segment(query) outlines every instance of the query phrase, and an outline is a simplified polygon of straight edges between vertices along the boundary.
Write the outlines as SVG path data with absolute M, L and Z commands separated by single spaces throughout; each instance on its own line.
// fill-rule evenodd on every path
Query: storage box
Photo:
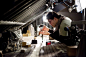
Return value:
M 25 33 L 29 36 L 31 36 L 31 33 Z
M 31 45 L 27 45 L 24 47 L 31 47 Z
M 26 42 L 22 42 L 22 47 L 25 47 L 26 46 Z
M 76 56 L 77 50 L 77 46 L 68 46 L 67 48 L 67 52 L 68 56 Z
M 22 35 L 24 36 L 22 37 L 26 37 L 31 36 L 31 33 L 27 33 Z
M 30 30 L 27 30 L 27 33 L 30 33 Z
M 23 37 L 28 37 L 28 34 L 23 34 Z

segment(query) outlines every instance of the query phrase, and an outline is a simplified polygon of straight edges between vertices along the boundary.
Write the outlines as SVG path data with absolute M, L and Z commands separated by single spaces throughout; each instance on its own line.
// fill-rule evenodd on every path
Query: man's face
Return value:
M 53 27 L 55 27 L 58 19 L 53 18 L 55 19 L 51 20 L 53 19 L 48 19 L 49 24 Z

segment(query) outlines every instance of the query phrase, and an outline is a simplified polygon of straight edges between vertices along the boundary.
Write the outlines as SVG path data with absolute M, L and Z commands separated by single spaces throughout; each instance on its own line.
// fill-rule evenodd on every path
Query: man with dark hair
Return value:
M 50 25 L 54 28 L 56 29 L 54 30 L 52 30 L 47 27 L 44 25 L 42 31 L 40 31 L 40 34 L 47 35 L 48 35 L 53 38 L 68 45 L 66 41 L 65 41 L 68 37 L 68 31 L 65 31 L 64 28 L 66 27 L 70 27 L 71 25 L 72 20 L 70 18 L 60 15 L 53 11 L 54 12 L 48 12 L 46 15 L 46 17 Z

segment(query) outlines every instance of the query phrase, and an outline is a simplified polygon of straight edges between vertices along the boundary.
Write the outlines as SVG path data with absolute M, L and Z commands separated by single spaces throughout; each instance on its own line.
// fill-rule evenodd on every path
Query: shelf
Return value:
M 25 24 L 26 23 L 19 22 L 7 21 L 0 21 L 0 25 L 20 25 L 20 26 Z
M 72 24 L 86 24 L 86 20 L 82 21 L 83 20 L 79 21 L 73 21 Z

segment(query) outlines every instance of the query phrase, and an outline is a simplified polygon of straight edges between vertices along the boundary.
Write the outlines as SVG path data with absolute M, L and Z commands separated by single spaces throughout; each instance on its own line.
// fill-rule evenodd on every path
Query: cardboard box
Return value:
M 67 48 L 67 52 L 68 56 L 76 56 L 77 50 L 77 46 L 68 46 Z
M 31 33 L 25 33 L 29 36 L 31 36 Z
M 30 30 L 27 30 L 27 33 L 30 33 Z
M 26 42 L 22 42 L 22 47 L 25 47 L 26 46 Z
M 24 36 L 22 37 L 26 37 L 31 36 L 31 33 L 27 33 L 22 35 Z
M 31 47 L 31 45 L 27 45 L 24 47 Z
M 23 38 L 24 36 L 28 37 L 28 34 L 23 34 Z

